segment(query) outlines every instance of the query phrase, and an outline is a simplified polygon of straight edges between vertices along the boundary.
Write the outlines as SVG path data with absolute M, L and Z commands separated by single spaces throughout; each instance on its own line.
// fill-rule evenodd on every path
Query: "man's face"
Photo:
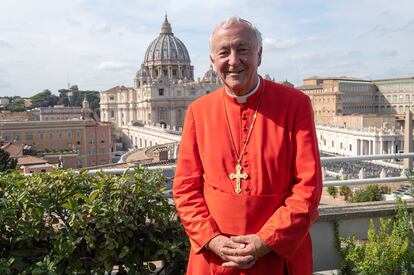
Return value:
M 261 58 L 262 48 L 258 49 L 257 40 L 254 31 L 249 28 L 245 23 L 236 23 L 227 28 L 221 27 L 214 32 L 211 41 L 211 60 L 224 83 L 226 87 L 236 95 L 241 95 L 245 94 L 255 87 L 257 80 L 257 69 L 261 62 Z

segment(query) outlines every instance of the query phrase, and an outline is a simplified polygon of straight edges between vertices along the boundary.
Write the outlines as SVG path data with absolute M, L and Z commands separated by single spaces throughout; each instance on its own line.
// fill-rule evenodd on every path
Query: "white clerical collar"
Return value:
M 258 89 L 260 82 L 260 78 L 258 77 L 257 83 L 256 85 L 251 91 L 244 95 L 238 96 L 234 94 L 225 87 L 225 90 L 227 94 L 231 97 L 235 98 L 236 100 L 239 104 L 244 103 L 246 102 L 248 97 L 254 94 Z

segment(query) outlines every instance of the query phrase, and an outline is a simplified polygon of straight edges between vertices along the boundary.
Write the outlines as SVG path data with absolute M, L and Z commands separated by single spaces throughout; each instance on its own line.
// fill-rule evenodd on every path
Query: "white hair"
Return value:
M 212 39 L 214 34 L 218 29 L 222 28 L 226 29 L 237 23 L 241 23 L 246 25 L 250 29 L 254 32 L 257 42 L 257 47 L 259 50 L 262 46 L 262 35 L 260 31 L 250 22 L 249 21 L 236 16 L 232 16 L 219 23 L 214 29 L 210 36 L 209 43 L 210 48 L 210 52 L 212 52 Z

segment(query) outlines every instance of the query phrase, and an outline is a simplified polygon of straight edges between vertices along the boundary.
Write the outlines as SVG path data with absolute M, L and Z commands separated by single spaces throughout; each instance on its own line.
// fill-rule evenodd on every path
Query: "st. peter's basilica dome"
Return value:
M 174 62 L 178 61 L 189 64 L 191 61 L 187 49 L 182 41 L 173 35 L 171 27 L 166 15 L 165 20 L 162 25 L 161 32 L 159 36 L 151 42 L 145 54 L 144 63 L 147 63 L 157 61 L 169 61 Z
M 182 79 L 194 80 L 194 70 L 186 47 L 181 40 L 174 36 L 170 23 L 169 24 L 168 20 L 166 15 L 162 26 L 160 35 L 152 41 L 147 50 L 144 58 L 143 67 L 148 72 L 151 79 L 155 79 L 162 77 L 173 80 L 184 80 Z M 137 81 L 142 77 L 142 71 L 136 75 Z

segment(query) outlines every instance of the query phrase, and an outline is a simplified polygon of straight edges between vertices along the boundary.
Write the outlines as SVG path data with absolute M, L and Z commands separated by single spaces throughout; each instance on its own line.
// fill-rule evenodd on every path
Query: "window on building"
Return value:
M 39 133 L 39 140 L 44 140 L 44 134 L 43 133 Z
M 52 140 L 53 140 L 54 136 L 54 134 L 55 133 L 51 132 L 49 134 L 49 139 Z
M 352 151 L 352 144 L 349 144 L 349 151 Z
M 96 151 L 94 147 L 93 147 L 89 149 L 91 150 L 90 151 L 89 154 L 92 155 L 96 155 Z
M 176 91 L 176 95 L 179 96 L 183 95 L 182 94 L 182 92 L 183 91 L 180 90 Z
M 110 112 L 110 117 L 113 118 L 115 117 L 114 111 L 112 109 Z
M 63 138 L 63 134 L 60 130 L 58 133 L 58 139 L 62 139 Z
M 332 143 L 332 147 L 334 147 L 334 141 L 332 141 L 331 145 Z
M 18 141 L 20 140 L 20 134 L 16 134 L 15 136 L 15 140 Z
M 164 96 L 164 88 L 159 88 L 158 91 L 159 96 Z
M 99 152 L 101 153 L 99 154 L 105 154 L 106 152 L 105 153 L 105 148 L 100 148 Z
M 166 110 L 162 108 L 158 109 L 158 116 L 159 120 L 165 120 L 166 118 Z
M 33 135 L 30 133 L 28 133 L 27 136 L 27 140 L 32 141 L 33 139 Z

